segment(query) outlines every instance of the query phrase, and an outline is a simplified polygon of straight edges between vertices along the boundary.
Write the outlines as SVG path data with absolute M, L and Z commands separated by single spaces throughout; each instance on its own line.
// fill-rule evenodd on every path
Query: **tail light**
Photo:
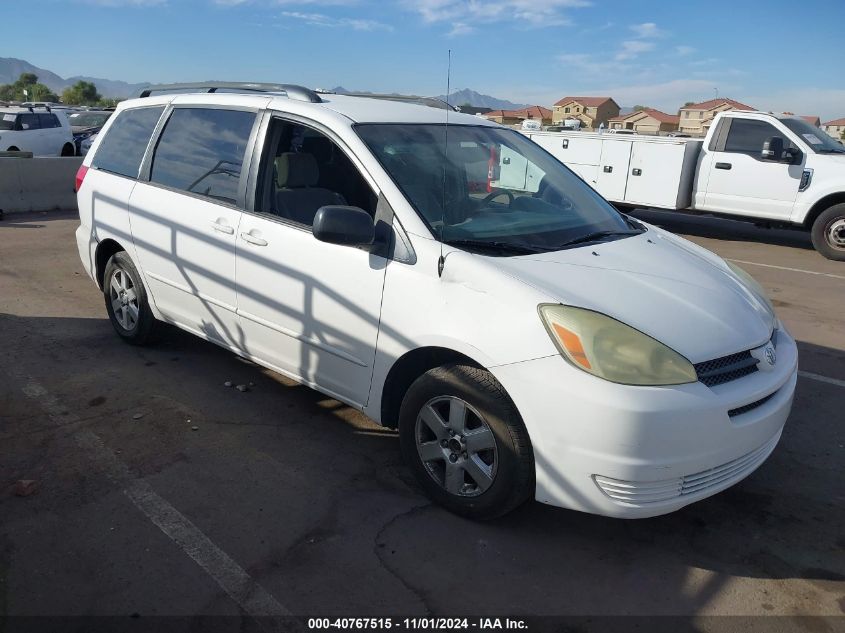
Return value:
M 75 178 L 75 184 L 74 193 L 78 193 L 82 185 L 89 168 L 84 165 L 80 165 Z

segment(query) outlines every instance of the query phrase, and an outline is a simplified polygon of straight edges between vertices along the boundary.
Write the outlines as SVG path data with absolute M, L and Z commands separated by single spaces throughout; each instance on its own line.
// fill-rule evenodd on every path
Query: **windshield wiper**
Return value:
M 823 148 L 815 151 L 822 153 L 845 153 L 845 148 L 839 149 L 841 148 Z
M 490 241 L 471 239 L 454 239 L 442 241 L 444 244 L 457 247 L 482 248 L 492 250 L 521 254 L 533 254 L 548 250 L 547 248 L 540 246 L 525 245 L 496 241 Z
M 589 242 L 596 241 L 602 238 L 607 237 L 619 236 L 636 235 L 640 234 L 645 231 L 639 230 L 630 230 L 626 231 L 622 230 L 604 230 L 602 231 L 596 231 L 565 242 L 558 247 L 561 248 Z

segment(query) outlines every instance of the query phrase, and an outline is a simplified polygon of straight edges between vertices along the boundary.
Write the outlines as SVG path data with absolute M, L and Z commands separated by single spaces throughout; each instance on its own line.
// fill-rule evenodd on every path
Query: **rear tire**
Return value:
M 151 341 L 153 337 L 156 320 L 149 307 L 148 298 L 139 273 L 128 255 L 121 251 L 114 254 L 107 263 L 103 280 L 103 292 L 108 316 L 116 332 L 125 342 L 135 345 L 143 345 Z
M 70 157 L 75 156 L 75 148 L 72 144 L 66 143 L 62 148 L 60 156 L 65 157 Z
M 7 151 L 12 152 L 17 152 L 21 150 L 15 146 L 11 146 L 13 147 L 9 147 Z
M 467 365 L 453 364 L 429 370 L 411 385 L 402 402 L 399 419 L 400 441 L 403 457 L 426 492 L 433 500 L 456 514 L 478 520 L 489 520 L 508 513 L 529 499 L 534 493 L 534 467 L 533 452 L 528 434 L 515 406 L 498 381 L 488 371 Z
M 826 258 L 836 261 L 845 261 L 845 203 L 841 203 L 832 206 L 821 213 L 813 223 L 811 231 L 812 242 L 816 250 Z

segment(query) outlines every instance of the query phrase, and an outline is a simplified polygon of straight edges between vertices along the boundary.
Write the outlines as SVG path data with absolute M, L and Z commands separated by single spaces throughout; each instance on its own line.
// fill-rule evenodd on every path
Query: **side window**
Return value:
M 176 108 L 167 122 L 154 153 L 150 181 L 159 184 L 230 203 L 236 204 L 242 166 L 250 134 L 256 117 L 255 113 L 235 110 L 203 108 Z
M 782 133 L 778 132 L 771 124 L 761 121 L 737 118 L 732 120 L 731 126 L 725 144 L 724 152 L 752 154 L 759 154 L 765 139 L 775 136 L 785 137 Z M 784 138 L 785 146 L 789 144 L 788 139 Z
M 257 192 L 256 210 L 283 218 L 310 227 L 318 209 L 327 205 L 356 206 L 375 216 L 377 197 L 369 185 L 345 153 L 329 138 L 313 128 L 274 118 L 268 133 L 268 141 L 261 172 L 262 176 Z
M 60 127 L 60 124 L 55 114 L 38 114 L 41 129 L 46 129 Z
M 103 139 L 92 161 L 93 168 L 132 178 L 137 178 L 141 163 L 152 133 L 165 107 L 164 106 L 129 109 L 119 113 Z
M 28 114 L 21 114 L 18 119 L 18 129 L 23 131 L 40 129 L 39 115 L 30 113 Z

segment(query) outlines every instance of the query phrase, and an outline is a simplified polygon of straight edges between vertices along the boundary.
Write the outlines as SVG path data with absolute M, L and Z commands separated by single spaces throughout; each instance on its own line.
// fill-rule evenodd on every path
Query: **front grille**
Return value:
M 743 377 L 758 371 L 757 365 L 758 360 L 753 357 L 749 351 L 744 351 L 719 358 L 699 363 L 693 366 L 700 381 L 709 387 L 723 384 Z
M 765 397 L 753 402 L 734 409 L 729 410 L 728 413 L 729 417 L 733 417 L 741 415 L 750 411 L 764 404 L 774 396 L 776 392 L 773 392 Z
M 770 455 L 779 440 L 780 433 L 761 447 L 742 456 L 711 469 L 673 479 L 647 482 L 618 480 L 598 475 L 593 476 L 594 481 L 607 496 L 616 501 L 627 504 L 644 505 L 670 501 L 684 496 L 709 492 L 728 487 L 751 473 Z

